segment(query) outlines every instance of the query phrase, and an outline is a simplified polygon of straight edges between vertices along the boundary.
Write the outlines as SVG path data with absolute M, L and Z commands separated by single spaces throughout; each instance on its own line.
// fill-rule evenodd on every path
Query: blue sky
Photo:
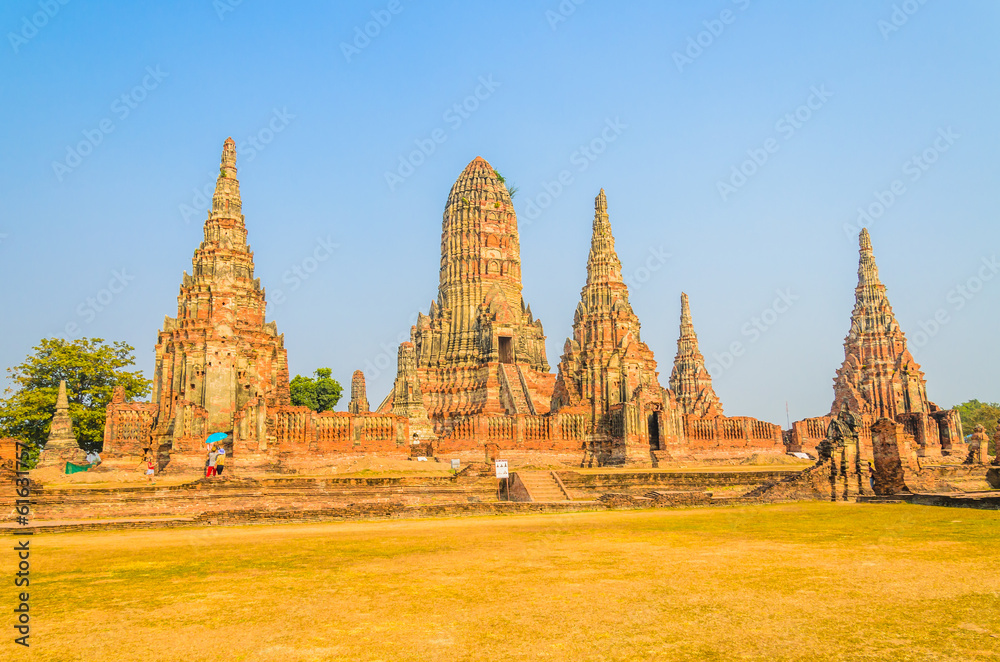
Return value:
M 4 284 L 0 366 L 16 366 L 42 337 L 98 336 L 132 343 L 139 367 L 150 376 L 157 331 L 176 310 L 177 288 L 199 242 L 224 138 L 235 138 L 246 221 L 259 275 L 268 292 L 268 315 L 285 335 L 292 375 L 327 365 L 346 387 L 355 368 L 366 369 L 373 406 L 389 391 L 395 370 L 395 347 L 437 293 L 442 211 L 451 185 L 468 162 L 481 154 L 517 188 L 525 297 L 545 326 L 549 361 L 555 370 L 583 283 L 595 194 L 605 187 L 617 245 L 645 340 L 656 353 L 665 386 L 676 349 L 680 291 L 688 292 L 699 339 L 727 413 L 785 423 L 786 400 L 793 420 L 828 412 L 856 282 L 858 209 L 866 209 L 882 279 L 936 403 L 948 406 L 973 398 L 1000 402 L 998 239 L 1000 4 L 985 1 L 703 2 L 429 2 L 267 3 L 257 0 L 193 0 L 185 3 L 16 0 L 0 7 L 0 278 Z

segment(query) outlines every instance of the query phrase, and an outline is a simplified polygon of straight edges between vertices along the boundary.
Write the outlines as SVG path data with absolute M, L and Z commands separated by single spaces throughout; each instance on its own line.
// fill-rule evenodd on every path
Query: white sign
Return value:
M 496 476 L 498 479 L 503 478 L 505 479 L 508 478 L 508 462 L 505 460 L 496 460 L 495 462 Z
M 454 470 L 458 471 L 460 468 L 461 464 L 460 459 L 451 459 L 451 469 Z

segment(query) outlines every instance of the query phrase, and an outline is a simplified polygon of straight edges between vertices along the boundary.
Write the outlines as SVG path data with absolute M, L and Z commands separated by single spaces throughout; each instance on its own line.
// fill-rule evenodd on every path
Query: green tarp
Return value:
M 66 463 L 65 472 L 67 474 L 72 474 L 89 470 L 92 465 L 89 464 L 85 465 L 79 465 L 69 462 Z

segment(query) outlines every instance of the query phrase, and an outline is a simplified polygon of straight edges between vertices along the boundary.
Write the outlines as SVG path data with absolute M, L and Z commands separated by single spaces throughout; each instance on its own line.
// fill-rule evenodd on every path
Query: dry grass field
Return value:
M 0 659 L 133 661 L 478 660 L 856 660 L 915 661 L 1000 660 L 1000 512 L 910 506 L 803 503 L 767 506 L 258 527 L 190 529 L 38 536 L 33 540 L 31 602 L 33 621 L 31 654 L 5 641 Z

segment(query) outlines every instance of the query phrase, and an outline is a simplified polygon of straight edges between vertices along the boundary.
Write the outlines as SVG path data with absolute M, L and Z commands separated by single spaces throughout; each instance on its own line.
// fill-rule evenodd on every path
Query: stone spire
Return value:
M 157 343 L 152 402 L 159 406 L 154 434 L 159 442 L 170 441 L 174 450 L 203 451 L 196 441 L 211 432 L 232 432 L 238 419 L 244 419 L 246 428 L 263 429 L 248 422 L 259 420 L 258 409 L 290 404 L 287 354 L 274 322 L 265 322 L 266 305 L 264 288 L 254 274 L 254 255 L 248 244 L 237 173 L 235 142 L 229 137 L 224 143 L 213 201 L 203 228 L 203 240 L 193 254 L 191 275 L 185 273 L 179 290 L 177 318 L 166 318 Z
M 700 352 L 690 310 L 688 296 L 682 292 L 681 299 L 680 333 L 677 343 L 677 351 L 669 383 L 683 412 L 706 418 L 724 415 L 722 405 L 713 388 L 711 378 L 705 366 L 704 356 Z
M 895 317 L 879 275 L 868 230 L 863 228 L 859 237 L 859 253 L 858 284 L 856 288 L 856 302 L 852 315 L 850 331 L 844 342 L 845 359 L 835 378 L 835 395 L 830 415 L 836 415 L 844 404 L 851 412 L 895 419 L 898 413 L 930 413 L 939 409 L 927 400 L 924 375 L 907 348 L 906 339 Z
M 629 302 L 627 285 L 623 281 L 621 263 L 616 253 L 604 189 L 596 196 L 591 245 L 587 266 L 587 277 L 574 318 L 573 337 L 566 341 L 556 382 L 554 402 L 559 409 L 586 406 L 595 426 L 600 426 L 611 407 L 631 399 L 637 388 L 644 385 L 659 393 L 655 360 L 652 352 L 640 338 L 640 323 Z
M 595 201 L 595 215 L 593 223 L 592 242 L 587 265 L 587 285 L 593 285 L 598 283 L 623 284 L 621 288 L 613 287 L 627 302 L 627 293 L 621 273 L 621 264 L 617 256 L 608 213 L 606 195 L 602 188 Z
M 220 289 L 221 281 L 227 281 L 227 287 L 231 288 L 230 281 L 246 281 L 239 284 L 253 307 L 259 308 L 263 320 L 264 293 L 258 282 L 253 279 L 253 254 L 247 242 L 247 232 L 242 211 L 242 204 L 237 176 L 235 144 L 232 138 L 227 138 L 224 144 L 212 207 L 203 228 L 204 240 L 196 251 L 192 262 L 193 276 Z
M 391 403 L 390 413 L 409 418 L 411 431 L 417 434 L 419 439 L 429 440 L 434 437 L 433 427 L 430 421 L 427 409 L 424 404 L 424 399 L 416 364 L 416 354 L 414 344 L 410 342 L 402 342 L 399 347 L 397 357 L 397 375 L 393 385 L 393 390 L 388 399 Z
M 348 409 L 350 413 L 355 414 L 368 413 L 370 410 L 369 403 L 366 396 L 366 388 L 364 375 L 361 370 L 357 370 L 353 373 L 351 385 L 351 397 Z
M 436 424 L 446 419 L 483 413 L 511 413 L 511 409 L 543 413 L 548 410 L 553 381 L 545 353 L 545 337 L 541 323 L 533 318 L 522 297 L 518 228 L 513 203 L 501 177 L 485 159 L 477 156 L 463 171 L 450 191 L 443 215 L 438 298 L 431 304 L 428 316 L 421 313 L 411 332 L 417 370 L 427 410 Z

